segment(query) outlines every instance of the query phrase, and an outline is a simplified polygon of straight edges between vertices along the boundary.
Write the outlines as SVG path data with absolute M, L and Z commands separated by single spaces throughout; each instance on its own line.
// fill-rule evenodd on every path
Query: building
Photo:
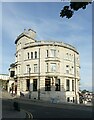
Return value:
M 75 102 L 79 103 L 79 96 L 78 92 L 79 92 L 80 71 L 80 67 L 79 54 L 75 47 L 72 46 L 68 44 L 62 42 L 48 41 L 39 41 L 35 40 L 36 32 L 30 29 L 28 30 L 24 30 L 24 32 L 20 34 L 17 38 L 15 42 L 16 45 L 15 62 L 14 66 L 10 67 L 10 73 L 11 71 L 14 75 L 13 74 L 14 83 L 14 85 L 16 81 L 17 89 L 17 93 L 19 96 L 21 91 L 25 96 L 26 97 L 28 97 L 32 99 L 39 99 L 48 101 L 61 102 Z
M 6 90 L 8 89 L 8 87 L 9 75 L 7 74 L 0 74 L 0 87 Z

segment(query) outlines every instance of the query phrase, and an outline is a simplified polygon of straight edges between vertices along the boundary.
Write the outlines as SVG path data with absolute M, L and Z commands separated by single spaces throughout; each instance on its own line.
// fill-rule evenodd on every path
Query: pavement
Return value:
M 38 100 L 36 99 L 37 100 L 32 99 L 34 100 L 24 97 L 17 97 L 14 99 L 20 103 L 31 104 L 33 104 L 41 106 L 53 107 L 58 108 L 71 109 L 82 110 L 87 111 L 91 111 L 92 113 L 92 106 L 87 106 L 83 104 L 79 104 L 69 103 L 53 103 L 49 101 Z
M 0 97 L 2 100 L 2 120 L 6 118 L 22 118 L 23 120 L 27 118 L 31 118 L 31 115 L 30 117 L 29 112 L 24 110 L 20 108 L 20 109 L 15 110 L 13 106 L 14 102 L 17 102 L 15 100 L 16 96 L 12 96 L 12 95 L 5 91 L 2 91 L 2 99 L 0 95 Z

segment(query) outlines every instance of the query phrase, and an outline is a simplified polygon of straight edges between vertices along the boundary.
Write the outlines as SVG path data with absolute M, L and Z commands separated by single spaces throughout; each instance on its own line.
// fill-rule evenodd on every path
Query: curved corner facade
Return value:
M 19 35 L 15 42 L 16 46 L 15 61 L 15 74 L 14 79 L 17 83 L 17 93 L 19 96 L 21 91 L 25 96 L 25 97 L 29 97 L 31 99 L 39 99 L 48 101 L 65 102 L 75 102 L 79 103 L 79 98 L 78 91 L 79 93 L 80 69 L 79 54 L 75 48 L 75 47 L 72 46 L 68 44 L 62 42 L 50 41 L 36 41 L 35 38 L 36 32 L 30 29 L 28 31 L 24 31 L 20 36 Z

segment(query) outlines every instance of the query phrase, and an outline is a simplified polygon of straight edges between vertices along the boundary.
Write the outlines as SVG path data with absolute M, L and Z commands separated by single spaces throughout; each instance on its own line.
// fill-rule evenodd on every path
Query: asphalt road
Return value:
M 20 105 L 22 106 L 20 107 L 30 112 L 31 113 L 32 113 L 34 119 L 43 118 L 92 118 L 92 112 L 90 111 L 81 110 L 71 109 L 59 108 L 43 106 L 30 104 L 21 103 Z
M 77 107 L 79 106 L 75 106 L 70 109 L 68 109 L 68 105 L 63 105 L 66 107 L 55 107 L 55 106 L 54 104 L 50 105 L 45 103 L 45 104 L 44 106 L 42 102 L 42 104 L 38 104 L 35 102 L 36 103 L 27 100 L 25 101 L 19 99 L 18 101 L 20 102 L 20 107 L 25 110 L 31 113 L 32 113 L 34 119 L 43 118 L 92 118 L 93 113 L 92 113 L 91 109 L 90 111 L 88 110 L 84 110 L 82 105 L 81 109 L 74 109 Z M 4 102 L 3 100 L 2 105 L 6 105 L 6 106 L 10 105 L 11 104 L 9 103 L 14 101 L 10 99 L 9 101 L 8 98 L 10 98 L 12 98 L 8 95 L 10 97 L 7 97 L 7 99 L 4 100 L 7 102 Z M 7 95 L 6 93 L 5 96 Z

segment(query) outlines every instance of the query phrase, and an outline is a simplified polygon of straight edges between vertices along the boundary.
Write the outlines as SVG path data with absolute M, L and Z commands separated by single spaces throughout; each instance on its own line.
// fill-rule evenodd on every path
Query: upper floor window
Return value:
M 20 66 L 18 66 L 18 74 L 20 74 Z
M 27 65 L 26 66 L 26 73 L 30 73 L 30 69 L 31 71 L 30 66 L 29 64 Z
M 31 52 L 31 59 L 33 59 L 33 52 Z
M 46 63 L 46 72 L 48 72 L 48 63 Z
M 70 54 L 66 53 L 66 59 L 69 59 L 69 55 Z
M 69 74 L 69 65 L 66 65 L 66 73 Z
M 15 71 L 10 71 L 10 77 L 14 77 L 15 73 Z
M 74 67 L 72 65 L 71 69 L 72 67 L 71 71 L 73 75 L 74 73 Z
M 37 71 L 37 64 L 34 64 L 34 73 L 38 72 Z
M 59 91 L 60 91 L 60 79 L 56 79 L 55 83 L 56 89 L 54 90 Z
M 46 57 L 48 57 L 48 49 L 46 52 Z
M 51 57 L 56 57 L 56 50 L 52 49 L 51 50 Z
M 55 72 L 56 70 L 56 63 L 51 63 L 51 72 Z
M 29 59 L 29 51 L 27 54 L 27 58 Z
M 35 60 L 37 57 L 37 52 L 35 50 Z
M 77 68 L 77 76 L 79 76 L 79 68 Z

